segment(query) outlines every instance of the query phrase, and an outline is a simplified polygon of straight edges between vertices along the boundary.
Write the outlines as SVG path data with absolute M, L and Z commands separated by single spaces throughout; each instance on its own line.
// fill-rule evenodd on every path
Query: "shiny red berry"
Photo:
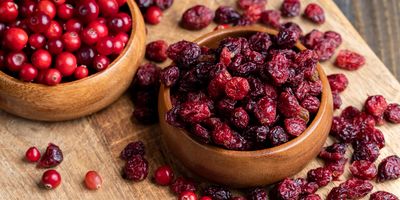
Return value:
M 10 23 L 16 20 L 18 16 L 18 8 L 17 4 L 11 1 L 1 1 L 0 6 L 0 22 Z
M 73 74 L 77 66 L 77 61 L 75 56 L 71 53 L 67 52 L 63 52 L 57 56 L 55 63 L 55 68 L 59 70 L 60 73 L 64 76 L 69 76 Z
M 46 45 L 46 48 L 51 54 L 56 55 L 57 55 L 63 52 L 64 46 L 63 42 L 59 39 L 56 39 L 48 41 Z
M 4 47 L 14 51 L 20 51 L 24 48 L 28 41 L 28 35 L 23 29 L 19 28 L 11 28 L 7 30 L 6 30 L 3 37 L 3 41 Z
M 185 191 L 180 194 L 178 199 L 181 200 L 197 200 L 197 197 L 195 193 L 191 191 Z
M 124 44 L 124 46 L 128 43 L 129 39 L 129 35 L 127 33 L 122 32 L 118 33 L 116 36 L 115 34 L 115 38 L 117 38 L 121 40 Z
M 45 36 L 39 33 L 36 33 L 31 35 L 30 34 L 28 42 L 30 46 L 34 49 L 39 49 L 43 47 L 46 43 L 46 39 Z
M 81 45 L 81 40 L 77 32 L 68 32 L 62 35 L 61 39 L 64 45 L 64 48 L 66 51 L 73 52 L 79 49 Z
M 31 147 L 26 151 L 25 158 L 26 160 L 30 162 L 36 162 L 40 159 L 41 155 L 39 150 L 35 147 Z
M 56 39 L 61 37 L 63 31 L 62 27 L 57 21 L 53 20 L 53 22 L 52 20 L 49 27 L 44 33 L 44 35 L 47 37 L 45 38 L 52 39 Z
M 36 5 L 37 5 L 35 1 L 25 1 L 21 4 L 23 5 L 19 5 L 19 14 L 20 16 L 26 18 L 24 17 L 28 17 L 30 16 L 34 13 L 36 9 Z
M 80 79 L 86 78 L 88 76 L 89 72 L 86 66 L 82 65 L 84 66 L 80 66 L 75 69 L 74 74 L 75 79 L 79 80 Z
M 27 61 L 27 57 L 25 53 L 21 51 L 19 52 L 13 52 L 9 53 L 6 57 L 6 65 L 9 70 L 13 72 L 15 72 L 19 71 L 22 67 L 23 64 Z
M 19 78 L 23 81 L 27 82 L 31 82 L 35 80 L 38 74 L 38 69 L 36 68 L 32 65 L 28 63 L 24 63 L 20 71 L 19 72 Z
M 95 0 L 81 0 L 76 6 L 76 11 L 75 13 L 76 17 L 86 23 L 94 20 L 98 18 L 99 14 L 99 7 Z
M 102 71 L 104 70 L 109 66 L 110 62 L 109 58 L 106 56 L 102 55 L 98 55 L 94 57 L 93 64 L 93 68 L 97 71 Z
M 40 70 L 49 68 L 51 66 L 52 62 L 52 58 L 51 54 L 47 51 L 42 49 L 39 49 L 32 54 L 31 59 L 32 63 L 36 68 L 40 69 Z
M 64 4 L 58 5 L 57 10 L 57 16 L 61 19 L 66 20 L 71 19 L 74 15 L 74 7 L 72 5 L 67 3 L 68 4 Z
M 123 41 L 119 38 L 115 38 L 114 36 L 113 41 L 113 54 L 118 55 L 124 50 L 125 45 Z
M 85 177 L 85 180 L 84 180 L 86 187 L 90 190 L 96 190 L 100 188 L 102 184 L 102 179 L 100 175 L 95 171 L 88 171 Z
M 113 38 L 109 37 L 106 37 L 99 40 L 96 45 L 96 49 L 99 54 L 107 56 L 113 53 Z
M 48 0 L 42 0 L 38 2 L 37 7 L 37 11 L 42 12 L 49 16 L 52 20 L 55 17 L 56 13 L 56 8 L 52 1 Z
M 146 22 L 150 24 L 156 25 L 156 24 L 160 23 L 161 19 L 163 14 L 161 9 L 159 7 L 155 6 L 152 6 L 147 9 L 147 10 L 144 17 Z
M 44 32 L 50 27 L 51 19 L 48 15 L 42 12 L 37 12 L 33 14 L 28 18 L 27 19 L 27 24 L 28 26 L 33 32 L 38 33 L 42 33 Z
M 62 76 L 59 70 L 51 68 L 46 70 L 45 71 L 43 79 L 43 82 L 47 85 L 52 86 L 56 85 L 60 83 L 62 79 Z
M 94 21 L 90 23 L 89 22 L 88 28 L 92 28 L 92 29 L 96 30 L 97 33 L 100 39 L 101 38 L 108 36 L 109 33 L 108 28 L 106 24 L 99 21 L 99 20 L 95 20 L 97 21 Z
M 98 4 L 101 14 L 105 17 L 109 17 L 114 15 L 118 13 L 119 7 L 118 2 L 115 0 L 97 0 Z
M 96 43 L 97 43 L 100 38 L 96 30 L 88 27 L 89 28 L 84 28 L 81 33 L 81 36 L 82 42 L 88 45 L 92 45 Z
M 172 181 L 174 177 L 174 175 L 173 171 L 171 167 L 167 165 L 163 165 L 165 166 L 161 166 L 155 171 L 154 175 L 154 179 L 157 184 L 164 186 L 169 185 Z
M 70 19 L 64 24 L 64 31 L 69 32 L 80 32 L 83 26 L 83 24 L 78 20 L 74 18 Z
M 42 182 L 43 186 L 47 189 L 53 189 L 59 186 L 61 182 L 61 175 L 55 170 L 48 170 L 46 171 L 45 171 L 42 177 Z

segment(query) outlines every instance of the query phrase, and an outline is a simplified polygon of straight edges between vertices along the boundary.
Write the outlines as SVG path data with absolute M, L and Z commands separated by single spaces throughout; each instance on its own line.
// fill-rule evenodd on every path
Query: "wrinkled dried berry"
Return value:
M 275 122 L 276 118 L 276 107 L 277 109 L 276 101 L 273 100 L 267 97 L 264 97 L 257 102 L 254 108 L 254 114 L 258 120 L 262 125 L 271 125 Z
M 192 130 L 191 132 L 194 136 L 196 138 L 202 142 L 207 144 L 210 143 L 211 138 L 211 134 L 209 130 L 208 130 L 204 127 L 199 124 L 195 124 L 192 128 L 191 130 Z
M 180 109 L 179 111 L 179 115 L 183 121 L 184 121 L 191 124 L 199 123 L 208 118 L 211 116 L 211 113 L 209 108 L 207 104 L 203 103 L 195 102 L 186 102 L 182 104 Z
M 49 168 L 54 167 L 60 164 L 63 160 L 63 154 L 60 148 L 54 144 L 50 143 L 49 143 L 44 154 L 42 156 L 38 164 L 39 167 L 45 168 Z
M 286 143 L 288 140 L 289 142 L 289 137 L 287 133 L 285 132 L 283 128 L 279 126 L 275 126 L 275 127 L 271 129 L 269 135 L 268 134 L 269 143 L 273 146 L 277 146 Z
M 147 176 L 148 174 L 149 168 L 147 160 L 143 157 L 139 155 L 133 155 L 130 160 L 127 161 L 123 170 L 123 177 L 126 179 L 136 181 L 140 181 L 144 180 Z
M 298 117 L 299 113 L 300 113 L 301 107 L 295 96 L 287 92 L 282 92 L 279 97 L 278 104 L 279 111 L 286 117 Z
M 282 13 L 283 16 L 288 17 L 294 17 L 299 15 L 300 13 L 300 9 L 301 3 L 300 5 L 300 0 L 284 0 L 282 4 L 280 9 Z
M 390 180 L 398 179 L 400 176 L 400 159 L 398 156 L 394 155 L 392 156 L 387 157 L 383 160 L 382 160 L 378 167 L 378 173 L 377 180 L 378 182 L 382 182 Z
M 340 108 L 342 104 L 342 100 L 339 94 L 339 93 L 332 91 L 333 103 L 333 105 L 334 109 L 338 109 Z
M 132 142 L 127 145 L 121 152 L 120 154 L 120 158 L 124 160 L 130 160 L 133 156 L 137 155 L 144 156 L 145 154 L 145 147 L 143 142 L 141 141 L 135 141 L 137 142 Z
M 358 53 L 347 50 L 341 50 L 338 55 L 335 62 L 335 65 L 340 68 L 353 71 L 358 69 L 364 65 L 366 61 L 364 57 Z
M 307 127 L 307 125 L 305 121 L 301 119 L 297 118 L 288 118 L 284 120 L 284 126 L 287 133 L 291 135 L 296 137 L 300 135 L 300 134 L 304 132 L 304 131 Z
M 347 158 L 343 158 L 343 159 L 335 161 L 326 161 L 325 164 L 325 168 L 332 172 L 332 176 L 334 180 L 338 180 L 339 177 L 344 173 L 344 169 L 346 164 L 348 160 Z
M 252 6 L 256 6 L 260 8 L 264 8 L 265 4 L 266 6 L 267 1 L 265 0 L 238 0 L 237 3 L 239 7 L 240 8 L 244 10 L 246 10 L 250 8 Z
M 327 147 L 323 148 L 319 155 L 319 157 L 327 161 L 337 161 L 343 159 L 345 155 L 347 147 L 347 145 L 343 143 L 335 143 Z
M 294 180 L 286 178 L 275 186 L 274 190 L 273 188 L 273 193 L 274 199 L 287 200 L 298 199 L 300 195 L 301 191 L 301 188 Z
M 321 200 L 321 197 L 317 194 L 306 194 L 308 195 L 301 196 L 300 199 L 301 200 Z
M 370 192 L 372 191 L 373 187 L 373 185 L 368 181 L 355 178 L 352 178 L 340 184 L 339 187 L 346 188 L 347 190 L 347 198 L 352 199 L 356 199 L 361 198 L 365 196 Z
M 234 100 L 241 100 L 245 97 L 246 97 L 250 89 L 250 86 L 248 82 L 245 78 L 238 77 L 234 77 L 226 83 L 225 88 L 225 94 L 230 98 Z
M 181 24 L 183 28 L 190 30 L 199 30 L 204 28 L 208 26 L 212 21 L 214 17 L 214 13 L 212 10 L 205 6 L 201 5 L 197 5 L 193 7 L 192 7 L 185 11 L 183 15 L 182 14 Z
M 300 33 L 294 29 L 290 28 L 282 28 L 279 32 L 277 38 L 277 44 L 285 48 L 292 48 L 299 39 L 300 37 Z
M 312 96 L 308 96 L 304 98 L 301 103 L 301 106 L 308 110 L 309 112 L 314 114 L 318 112 L 320 105 L 320 100 L 316 97 Z
M 183 192 L 188 191 L 195 192 L 196 190 L 196 186 L 194 182 L 192 180 L 181 177 L 178 177 L 170 186 L 170 188 L 174 194 L 180 195 Z
M 396 103 L 392 103 L 388 105 L 384 113 L 385 119 L 390 122 L 392 123 L 396 123 L 396 124 L 400 123 L 400 105 Z
M 234 110 L 231 115 L 231 124 L 235 127 L 239 129 L 244 129 L 248 126 L 250 118 L 247 112 L 241 107 L 239 107 Z
M 232 196 L 231 192 L 226 188 L 221 186 L 213 185 L 214 186 L 210 186 L 206 187 L 203 191 L 203 195 L 206 196 L 208 196 L 212 198 L 214 200 L 230 200 Z
M 247 199 L 250 200 L 268 200 L 268 194 L 266 190 L 262 188 L 252 188 L 254 189 L 250 189 L 247 193 Z
M 178 64 L 181 68 L 187 67 L 196 62 L 199 57 L 201 54 L 201 48 L 195 43 L 190 42 L 186 41 L 180 41 L 180 42 L 173 44 L 168 47 L 167 52 L 168 57 Z
M 168 45 L 166 41 L 162 40 L 158 40 L 156 41 L 150 42 L 146 47 L 146 52 L 145 54 L 146 58 L 152 61 L 158 62 L 162 62 L 166 60 L 167 58 L 167 51 Z
M 329 83 L 332 91 L 339 92 L 340 92 L 344 91 L 347 87 L 349 82 L 347 78 L 344 74 L 340 73 L 338 74 L 332 74 L 327 76 L 328 78 Z
M 359 161 L 354 161 L 350 167 L 350 170 L 353 176 L 362 179 L 367 180 L 371 180 L 375 178 L 377 174 L 377 169 L 374 163 L 369 161 L 361 160 Z
M 241 17 L 239 12 L 234 9 L 233 7 L 227 6 L 220 6 L 215 12 L 215 14 L 214 21 L 219 24 L 225 24 L 236 23 L 240 18 Z
M 372 96 L 369 96 L 365 102 L 364 107 L 367 112 L 368 113 L 374 116 L 378 117 L 383 116 L 384 113 L 387 107 L 387 103 L 385 98 L 381 95 L 376 95 Z
M 261 13 L 260 21 L 264 24 L 268 26 L 270 26 L 274 28 L 279 28 L 280 24 L 280 21 L 281 15 L 280 11 L 274 10 L 266 10 Z
M 316 183 L 321 187 L 325 186 L 330 182 L 333 180 L 332 173 L 330 170 L 322 167 L 320 167 L 309 171 L 307 174 L 307 181 Z
M 157 86 L 159 83 L 159 77 L 160 71 L 161 69 L 157 66 L 155 64 L 147 63 L 148 64 L 141 65 L 138 70 L 136 74 L 135 82 L 138 86 L 142 87 L 146 87 Z
M 163 84 L 167 87 L 170 87 L 176 84 L 179 78 L 180 73 L 179 68 L 175 65 L 171 65 L 166 68 L 163 69 L 160 73 L 160 79 Z
M 267 138 L 269 131 L 269 130 L 268 126 L 253 126 L 255 127 L 251 127 L 248 129 L 242 134 L 245 138 L 246 139 L 262 146 L 265 146 L 266 144 Z
M 266 55 L 268 51 L 268 50 L 272 44 L 271 38 L 268 34 L 259 32 L 253 35 L 249 38 L 249 46 L 251 50 L 256 51 L 262 54 Z
M 342 42 L 342 38 L 340 34 L 334 31 L 326 31 L 324 34 L 324 39 L 327 40 L 332 43 L 335 47 L 339 47 L 340 46 Z
M 339 187 L 335 187 L 328 193 L 330 194 L 328 194 L 326 199 L 329 200 L 344 200 L 348 199 L 348 190 L 347 188 Z
M 364 160 L 368 161 L 373 162 L 377 159 L 380 154 L 379 151 L 379 147 L 374 143 L 370 143 L 358 142 L 352 147 L 354 147 L 353 160 L 355 161 L 360 160 Z
M 399 200 L 399 198 L 395 196 L 395 195 L 388 192 L 382 191 L 378 191 L 372 194 L 371 195 L 369 200 Z
M 308 4 L 304 11 L 304 17 L 315 23 L 319 24 L 323 24 L 325 21 L 325 16 L 324 11 L 319 5 L 314 3 L 309 3 L 311 4 Z

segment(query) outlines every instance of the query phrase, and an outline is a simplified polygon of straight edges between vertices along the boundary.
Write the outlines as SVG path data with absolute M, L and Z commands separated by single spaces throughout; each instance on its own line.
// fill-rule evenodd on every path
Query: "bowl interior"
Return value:
M 234 154 L 240 157 L 259 157 L 284 151 L 300 144 L 310 135 L 314 133 L 317 134 L 315 130 L 321 121 L 322 116 L 326 113 L 326 109 L 320 109 L 332 105 L 326 105 L 329 103 L 328 98 L 331 91 L 329 85 L 327 78 L 320 64 L 318 62 L 317 68 L 323 87 L 321 97 L 321 102 L 319 110 L 305 131 L 299 136 L 291 140 L 284 144 L 274 147 L 259 150 L 247 151 L 228 150 L 220 147 L 200 143 L 194 139 L 183 129 L 177 128 L 182 134 L 181 135 L 194 142 L 192 143 L 198 144 L 200 148 L 204 148 L 212 152 L 222 154 L 230 155 Z M 259 26 L 251 26 L 247 27 L 237 27 L 211 32 L 195 40 L 199 45 L 214 48 L 218 46 L 221 40 L 227 37 L 248 37 L 257 32 L 265 32 L 271 35 L 275 35 L 279 32 L 268 28 Z M 162 86 L 164 96 L 163 98 L 168 111 L 172 108 L 172 105 L 170 97 L 170 88 Z M 305 50 L 306 48 L 298 41 L 295 46 L 300 50 Z

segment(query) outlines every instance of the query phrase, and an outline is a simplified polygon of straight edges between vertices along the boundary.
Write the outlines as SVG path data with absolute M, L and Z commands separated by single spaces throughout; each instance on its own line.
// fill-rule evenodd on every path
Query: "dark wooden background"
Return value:
M 354 27 L 355 27 L 378 56 L 395 76 L 400 81 L 400 5 L 400 0 L 334 0 L 341 9 L 342 11 L 352 23 Z

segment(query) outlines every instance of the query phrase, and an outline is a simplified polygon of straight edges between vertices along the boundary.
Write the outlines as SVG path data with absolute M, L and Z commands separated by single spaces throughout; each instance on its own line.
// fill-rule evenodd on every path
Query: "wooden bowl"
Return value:
M 196 174 L 212 182 L 238 188 L 252 187 L 271 184 L 294 175 L 300 171 L 313 159 L 317 156 L 324 144 L 329 133 L 333 116 L 333 108 L 331 92 L 327 78 L 321 66 L 318 64 L 318 70 L 323 86 L 320 109 L 317 114 L 307 129 L 298 137 L 282 145 L 275 147 L 261 150 L 251 151 L 237 151 L 224 149 L 214 146 L 202 144 L 191 138 L 185 130 L 174 127 L 168 124 L 164 119 L 166 112 L 172 108 L 169 88 L 161 86 L 159 98 L 159 114 L 161 129 L 163 133 L 163 138 L 169 150 L 183 165 Z M 276 31 L 262 27 L 255 26 L 253 27 L 242 27 L 227 29 L 210 33 L 194 41 L 201 45 L 215 48 L 222 39 L 228 37 L 247 37 L 257 32 L 266 32 L 270 34 L 277 34 Z M 306 48 L 298 42 L 295 46 L 301 50 Z
M 91 114 L 100 110 L 111 104 L 119 98 L 129 86 L 136 72 L 138 67 L 144 56 L 146 36 L 145 29 L 145 25 L 139 9 L 133 1 L 127 1 L 132 17 L 132 29 L 129 41 L 124 50 L 117 59 L 112 62 L 107 69 L 81 80 L 60 84 L 56 86 L 47 86 L 39 84 L 22 82 L 0 71 L 0 109 L 13 114 L 29 119 L 47 121 L 58 121 L 74 119 Z

